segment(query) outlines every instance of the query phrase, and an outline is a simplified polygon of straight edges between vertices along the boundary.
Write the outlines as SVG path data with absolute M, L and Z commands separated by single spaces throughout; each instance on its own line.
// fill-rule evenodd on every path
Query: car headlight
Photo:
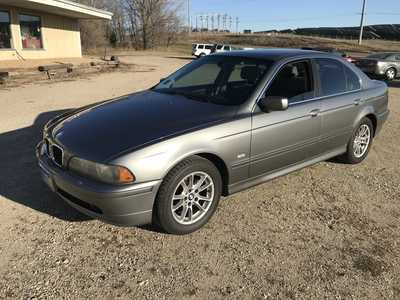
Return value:
M 120 166 L 106 165 L 93 162 L 82 159 L 81 158 L 73 157 L 69 163 L 69 169 L 77 173 L 91 178 L 99 181 L 111 184 L 125 184 L 132 183 L 136 180 L 134 176 L 130 170 L 124 167 Z

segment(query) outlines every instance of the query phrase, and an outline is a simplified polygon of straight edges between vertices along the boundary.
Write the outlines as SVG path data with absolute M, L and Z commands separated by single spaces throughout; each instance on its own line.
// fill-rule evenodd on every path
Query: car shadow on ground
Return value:
M 83 215 L 68 205 L 57 196 L 42 182 L 40 173 L 35 154 L 35 148 L 42 135 L 42 129 L 46 122 L 52 118 L 67 111 L 68 110 L 59 110 L 40 114 L 35 120 L 33 125 L 31 126 L 0 134 L 0 195 L 7 199 L 26 206 L 38 211 L 66 221 L 75 222 L 90 220 L 90 218 Z

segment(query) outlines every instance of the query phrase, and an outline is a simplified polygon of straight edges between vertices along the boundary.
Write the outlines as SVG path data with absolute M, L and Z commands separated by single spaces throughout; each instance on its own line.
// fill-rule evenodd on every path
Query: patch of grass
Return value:
M 380 275 L 385 271 L 386 267 L 384 263 L 370 256 L 361 254 L 363 255 L 356 256 L 353 261 L 353 267 L 358 270 L 362 271 L 364 273 L 369 273 L 374 277 L 376 277 Z

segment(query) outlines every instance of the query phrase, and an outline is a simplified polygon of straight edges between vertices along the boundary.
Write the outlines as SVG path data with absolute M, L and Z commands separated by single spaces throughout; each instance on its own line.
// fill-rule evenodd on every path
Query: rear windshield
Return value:
M 194 61 L 162 81 L 162 82 L 152 89 L 156 92 L 183 96 L 189 100 L 215 103 L 221 105 L 239 105 L 244 103 L 251 96 L 273 64 L 273 62 L 268 60 L 239 57 L 215 56 L 210 56 Z

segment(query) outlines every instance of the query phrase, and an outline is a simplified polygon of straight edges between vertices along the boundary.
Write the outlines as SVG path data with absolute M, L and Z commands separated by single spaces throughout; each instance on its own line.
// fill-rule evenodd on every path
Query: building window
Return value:
M 24 49 L 42 49 L 43 47 L 42 43 L 41 24 L 41 19 L 39 16 L 25 15 L 20 14 L 19 16 L 21 33 L 22 41 L 22 45 Z
M 11 48 L 11 41 L 10 22 L 10 17 L 9 13 L 4 11 L 0 11 L 0 49 L 9 48 Z

